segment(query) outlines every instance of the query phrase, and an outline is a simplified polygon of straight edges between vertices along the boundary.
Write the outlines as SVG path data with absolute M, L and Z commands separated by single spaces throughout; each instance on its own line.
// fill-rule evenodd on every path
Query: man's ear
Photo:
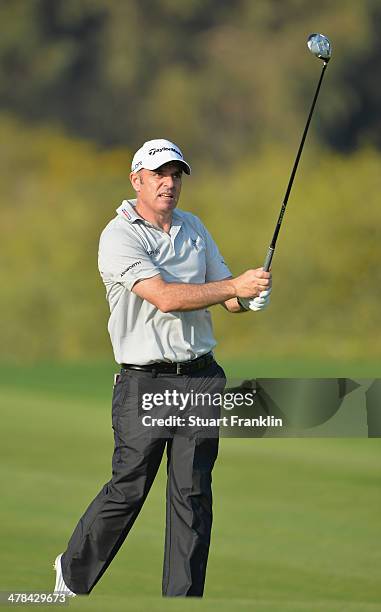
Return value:
M 133 188 L 136 192 L 139 192 L 141 189 L 141 183 L 140 179 L 139 174 L 135 172 L 131 172 L 129 178 L 130 176 L 130 181 Z

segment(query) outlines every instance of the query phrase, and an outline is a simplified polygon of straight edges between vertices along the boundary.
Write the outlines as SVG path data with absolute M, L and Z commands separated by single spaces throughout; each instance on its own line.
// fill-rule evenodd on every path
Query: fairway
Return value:
M 107 572 L 89 597 L 69 601 L 70 608 L 95 611 L 126 610 L 253 610 L 260 612 L 368 612 L 381 610 L 380 564 L 381 510 L 380 464 L 381 439 L 221 439 L 219 458 L 214 471 L 214 524 L 204 600 L 163 600 L 160 594 L 165 515 L 165 467 L 164 463 L 134 528 Z M 112 365 L 46 365 L 13 369 L 4 366 L 0 379 L 2 477 L 0 590 L 51 591 L 54 585 L 53 559 L 63 549 L 80 515 L 110 475 L 111 454 L 113 446 L 111 419 Z M 245 374 L 256 375 L 254 364 Z

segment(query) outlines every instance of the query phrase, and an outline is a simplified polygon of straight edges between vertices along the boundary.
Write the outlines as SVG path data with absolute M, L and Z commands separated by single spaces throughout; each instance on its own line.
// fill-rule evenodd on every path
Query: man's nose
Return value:
M 169 188 L 173 188 L 174 186 L 174 180 L 172 176 L 170 175 L 164 177 L 164 183 L 165 187 Z

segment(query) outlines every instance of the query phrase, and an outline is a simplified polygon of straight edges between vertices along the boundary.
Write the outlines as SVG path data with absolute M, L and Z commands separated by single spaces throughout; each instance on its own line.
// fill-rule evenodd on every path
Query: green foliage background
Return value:
M 180 207 L 197 213 L 211 230 L 234 274 L 263 263 L 321 66 L 305 49 L 305 38 L 312 31 L 323 31 L 333 39 L 334 51 L 290 201 L 273 266 L 274 286 L 271 307 L 263 313 L 233 317 L 217 306 L 213 309 L 220 354 L 229 357 L 246 355 L 261 358 L 377 361 L 380 357 L 380 206 L 380 152 L 379 107 L 381 84 L 375 73 L 381 54 L 376 28 L 381 9 L 374 0 L 309 3 L 304 0 L 228 1 L 118 0 L 18 0 L 0 3 L 0 208 L 1 212 L 0 239 L 1 359 L 73 359 L 112 356 L 106 326 L 108 308 L 97 268 L 98 236 L 122 199 L 133 195 L 128 179 L 131 154 L 147 138 L 165 136 L 181 144 L 195 171 L 185 179 Z

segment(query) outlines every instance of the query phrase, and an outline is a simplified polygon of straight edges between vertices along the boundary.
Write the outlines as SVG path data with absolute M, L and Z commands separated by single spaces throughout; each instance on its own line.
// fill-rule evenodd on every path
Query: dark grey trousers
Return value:
M 153 428 L 142 425 L 142 415 L 148 414 L 153 417 L 165 417 L 171 414 L 183 417 L 191 413 L 201 417 L 214 418 L 220 415 L 220 407 L 202 405 L 181 411 L 165 406 L 144 412 L 141 407 L 142 392 L 163 393 L 164 389 L 207 394 L 222 393 L 226 381 L 222 368 L 214 362 L 206 368 L 188 376 L 176 376 L 159 374 L 155 377 L 148 373 L 129 370 L 123 372 L 114 388 L 112 414 L 115 446 L 112 463 L 112 479 L 106 483 L 87 509 L 75 529 L 61 562 L 65 582 L 75 594 L 89 594 L 115 556 L 137 518 L 158 470 L 165 448 L 167 448 L 166 530 L 162 590 L 164 596 L 203 596 L 212 522 L 212 505 L 211 474 L 218 451 L 218 430 L 195 426 L 189 427 Z

